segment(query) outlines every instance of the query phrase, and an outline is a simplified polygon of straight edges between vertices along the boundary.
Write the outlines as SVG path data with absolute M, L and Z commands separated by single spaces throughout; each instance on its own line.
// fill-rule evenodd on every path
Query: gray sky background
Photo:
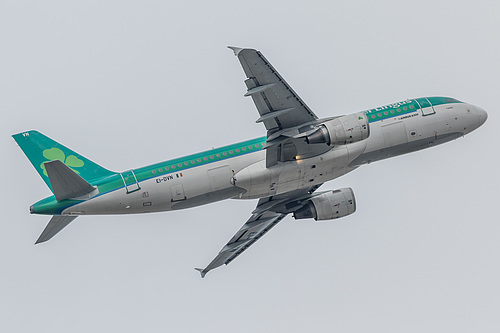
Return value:
M 3 213 L 0 241 L 0 331 L 5 332 L 279 332 L 498 332 L 500 328 L 500 228 L 498 216 L 499 163 L 497 134 L 500 66 L 500 3 L 496 1 L 257 1 L 221 1 L 185 2 L 151 1 L 1 1 L 0 6 L 0 98 L 3 189 L 0 202 Z M 359 208 L 354 215 L 335 222 L 298 222 L 289 217 L 231 264 L 212 271 L 203 280 L 193 268 L 206 266 L 248 217 L 256 201 L 228 201 L 183 211 L 146 215 L 81 217 L 50 242 L 33 246 L 50 217 L 28 215 L 28 206 L 51 193 L 9 135 L 34 128 L 110 169 L 120 171 L 264 135 L 252 100 L 244 97 L 244 72 L 227 45 L 254 47 L 261 51 L 319 117 L 351 113 L 414 97 L 440 95 L 453 97 L 482 107 L 490 114 L 486 125 L 466 137 L 435 148 L 366 166 L 322 187 L 326 189 L 353 187 Z

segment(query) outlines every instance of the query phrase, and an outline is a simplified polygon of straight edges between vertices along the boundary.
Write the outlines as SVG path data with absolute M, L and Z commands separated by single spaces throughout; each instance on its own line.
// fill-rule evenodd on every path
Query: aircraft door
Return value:
M 135 174 L 133 170 L 129 170 L 120 174 L 124 183 L 127 194 L 137 191 L 141 188 L 138 182 Z
M 178 185 L 173 185 L 171 188 L 172 200 L 170 201 L 174 202 L 184 200 L 188 199 L 187 198 L 185 195 L 184 191 L 183 186 L 182 184 L 176 184 Z
M 435 111 L 432 105 L 428 99 L 426 98 L 419 98 L 415 100 L 418 101 L 416 102 L 420 105 L 421 111 L 423 116 L 432 115 L 430 114 L 435 114 Z

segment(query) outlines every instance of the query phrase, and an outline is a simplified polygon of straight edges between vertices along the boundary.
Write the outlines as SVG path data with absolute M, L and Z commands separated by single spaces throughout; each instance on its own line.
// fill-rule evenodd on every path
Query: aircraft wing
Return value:
M 272 197 L 260 199 L 255 210 L 252 212 L 252 216 L 246 222 L 220 251 L 219 253 L 205 269 L 195 268 L 200 271 L 202 278 L 211 270 L 225 264 L 227 265 L 247 249 L 277 224 L 290 213 L 302 207 L 313 194 L 314 191 L 322 185 L 318 185 L 307 189 L 293 191 Z
M 263 122 L 267 130 L 282 129 L 293 127 L 319 119 L 293 90 L 260 52 L 253 49 L 245 49 L 230 47 L 238 58 L 247 77 L 245 83 L 248 89 L 245 96 L 251 96 L 261 117 L 256 122 Z
M 310 145 L 306 143 L 305 138 L 309 131 L 314 130 L 312 126 L 319 123 L 319 119 L 259 51 L 252 49 L 246 49 L 230 47 L 238 58 L 247 78 L 245 82 L 247 89 L 245 96 L 251 96 L 260 116 L 256 122 L 262 122 L 267 130 L 267 143 L 265 147 L 267 149 L 266 166 L 270 167 L 279 161 L 283 162 L 300 158 L 305 158 L 321 154 L 330 149 L 326 144 L 318 144 Z

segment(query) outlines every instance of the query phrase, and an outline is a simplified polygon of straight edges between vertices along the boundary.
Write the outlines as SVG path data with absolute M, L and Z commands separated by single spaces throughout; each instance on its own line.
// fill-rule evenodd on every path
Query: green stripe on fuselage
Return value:
M 418 102 L 419 99 L 412 99 L 383 106 L 365 111 L 370 123 L 414 112 L 415 112 L 422 107 Z M 459 103 L 463 103 L 455 99 L 446 97 L 428 97 L 422 99 L 426 99 L 432 106 L 436 106 L 444 104 Z
M 266 137 L 263 137 L 255 139 L 249 140 L 235 144 L 222 147 L 210 150 L 155 164 L 133 170 L 136 176 L 138 181 L 142 181 L 162 175 L 182 172 L 184 170 L 203 165 L 231 158 L 248 154 L 257 151 L 262 150 L 266 142 Z
M 163 175 L 180 173 L 188 169 L 248 154 L 254 152 L 262 150 L 266 142 L 266 136 L 234 144 L 174 159 L 139 168 L 133 170 L 138 182 L 140 182 Z M 33 204 L 34 213 L 38 214 L 57 215 L 61 214 L 63 210 L 81 202 L 82 201 L 69 199 L 58 202 L 53 195 Z M 94 198 L 125 187 L 123 179 L 118 172 L 110 176 L 99 178 L 92 182 L 92 185 L 97 186 L 99 190 L 99 194 Z

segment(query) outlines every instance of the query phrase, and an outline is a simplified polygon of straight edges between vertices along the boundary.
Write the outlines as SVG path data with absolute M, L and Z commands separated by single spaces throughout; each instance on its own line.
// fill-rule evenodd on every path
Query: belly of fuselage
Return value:
M 245 193 L 240 197 L 243 199 L 250 199 L 266 197 L 283 193 L 299 189 L 305 189 L 323 183 L 341 176 L 353 170 L 349 165 L 352 161 L 364 151 L 366 147 L 366 140 L 346 145 L 340 145 L 323 154 L 309 158 L 280 163 L 270 167 L 266 167 L 265 161 L 263 160 L 248 166 L 236 174 L 234 178 L 234 185 L 244 189 Z
M 185 170 L 155 177 L 139 182 L 139 189 L 128 193 L 124 186 L 107 193 L 101 194 L 65 209 L 62 214 L 82 215 L 127 214 L 157 212 L 182 209 L 198 206 L 238 196 L 243 191 L 234 187 L 230 182 L 234 174 L 247 166 L 265 158 L 265 152 L 259 151 L 253 153 L 207 164 Z

